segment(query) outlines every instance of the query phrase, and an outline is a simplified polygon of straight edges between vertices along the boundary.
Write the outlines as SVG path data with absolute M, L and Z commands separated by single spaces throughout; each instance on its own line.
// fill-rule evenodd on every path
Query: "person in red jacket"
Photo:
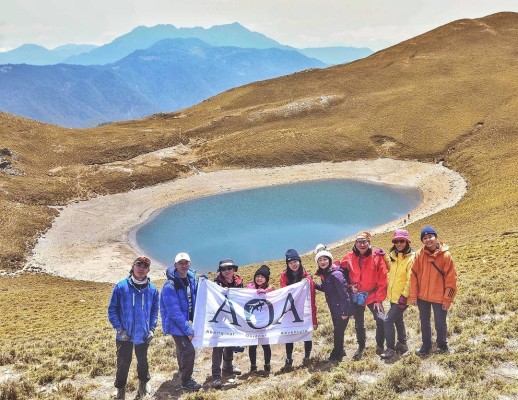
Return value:
M 447 353 L 451 352 L 447 342 L 447 313 L 457 293 L 457 278 L 454 264 L 448 246 L 437 240 L 437 231 L 430 226 L 426 226 L 421 232 L 421 240 L 424 245 L 417 253 L 412 268 L 409 299 L 411 304 L 418 306 L 421 324 L 422 346 L 415 353 L 420 356 L 427 356 L 432 350 L 431 310 L 433 309 L 434 319 L 437 336 L 437 351 Z
M 287 269 L 281 272 L 280 283 L 280 288 L 285 287 L 292 284 L 300 282 L 304 278 L 309 280 L 310 284 L 313 327 L 316 331 L 318 325 L 316 316 L 315 293 L 315 286 L 313 281 L 311 275 L 306 272 L 302 265 L 301 259 L 297 251 L 293 249 L 288 249 L 285 254 Z M 286 349 L 286 355 L 285 368 L 291 368 L 293 364 L 293 360 L 292 356 L 294 345 L 293 343 L 286 343 L 285 347 Z M 304 341 L 304 353 L 303 364 L 307 364 L 309 361 L 312 348 L 312 341 Z
M 351 251 L 344 256 L 341 261 L 341 267 L 349 269 L 349 274 L 353 296 L 353 314 L 355 321 L 355 325 L 358 348 L 353 357 L 354 361 L 361 359 L 366 345 L 366 333 L 364 317 L 365 308 L 368 307 L 374 317 L 376 324 L 376 354 L 381 355 L 384 351 L 384 344 L 385 340 L 384 331 L 384 321 L 385 317 L 383 305 L 382 303 L 386 297 L 387 293 L 387 269 L 384 257 L 385 253 L 380 249 L 373 250 L 371 246 L 371 232 L 363 231 L 356 234 L 354 246 Z

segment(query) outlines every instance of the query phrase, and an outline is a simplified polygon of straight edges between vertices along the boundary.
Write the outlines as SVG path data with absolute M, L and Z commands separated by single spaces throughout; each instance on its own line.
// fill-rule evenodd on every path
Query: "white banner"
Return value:
M 195 347 L 221 347 L 287 343 L 311 340 L 313 331 L 311 301 L 310 284 L 306 278 L 296 284 L 264 294 L 257 294 L 256 289 L 224 288 L 206 279 L 200 279 L 196 302 L 193 326 L 194 330 L 194 337 L 192 342 Z

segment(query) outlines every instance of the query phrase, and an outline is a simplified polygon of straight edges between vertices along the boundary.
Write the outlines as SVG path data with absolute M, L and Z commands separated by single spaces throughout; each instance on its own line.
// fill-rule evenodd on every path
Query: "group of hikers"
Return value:
M 448 246 L 439 241 L 436 229 L 426 225 L 419 234 L 423 247 L 416 252 L 412 248 L 408 230 L 398 229 L 393 232 L 392 247 L 388 253 L 371 246 L 371 235 L 368 231 L 359 232 L 355 237 L 353 248 L 341 260 L 336 260 L 323 244 L 315 248 L 316 275 L 320 280 L 314 280 L 303 266 L 301 258 L 296 250 L 290 249 L 285 252 L 286 269 L 280 274 L 280 286 L 285 287 L 307 279 L 310 283 L 313 326 L 317 330 L 315 298 L 316 290 L 324 293 L 333 324 L 333 347 L 328 362 L 340 362 L 345 355 L 344 336 L 350 317 L 354 318 L 358 346 L 352 358 L 360 361 L 366 348 L 365 308 L 369 309 L 376 323 L 376 352 L 382 359 L 389 360 L 408 351 L 404 314 L 410 304 L 418 307 L 421 327 L 422 345 L 415 353 L 419 356 L 426 356 L 432 352 L 431 313 L 433 309 L 436 334 L 436 348 L 438 352 L 451 353 L 447 340 L 447 313 L 457 293 L 456 271 Z M 195 333 L 192 326 L 196 301 L 198 282 L 189 254 L 182 252 L 176 255 L 174 265 L 166 270 L 167 280 L 160 294 L 148 277 L 151 262 L 147 257 L 139 257 L 134 261 L 129 276 L 115 285 L 108 309 L 108 319 L 116 331 L 117 365 L 115 384 L 118 399 L 124 399 L 133 350 L 137 358 L 138 396 L 144 397 L 150 394 L 147 353 L 149 344 L 153 338 L 160 310 L 163 333 L 173 336 L 182 390 L 197 391 L 202 387 L 192 378 L 195 360 L 195 349 L 192 342 Z M 245 286 L 242 278 L 237 273 L 238 267 L 231 258 L 220 261 L 214 282 L 222 287 L 255 289 L 261 295 L 276 289 L 270 282 L 270 268 L 262 264 L 255 272 L 253 280 Z M 213 347 L 212 352 L 212 386 L 217 389 L 222 388 L 222 376 L 240 375 L 241 371 L 233 363 L 234 347 Z M 292 368 L 294 343 L 285 343 L 285 369 Z M 270 345 L 262 345 L 264 356 L 264 371 L 269 374 L 272 351 Z M 249 346 L 250 372 L 257 372 L 257 346 Z M 304 357 L 301 363 L 308 364 L 313 344 L 310 340 L 304 342 Z M 383 303 L 387 299 L 391 307 L 386 312 Z

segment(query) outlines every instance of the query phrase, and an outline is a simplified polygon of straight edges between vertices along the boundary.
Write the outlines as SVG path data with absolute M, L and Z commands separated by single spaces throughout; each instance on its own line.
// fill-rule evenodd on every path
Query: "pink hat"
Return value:
M 399 229 L 394 231 L 394 235 L 392 241 L 393 243 L 398 240 L 402 239 L 408 241 L 406 242 L 411 243 L 410 236 L 409 238 L 409 233 L 407 230 Z

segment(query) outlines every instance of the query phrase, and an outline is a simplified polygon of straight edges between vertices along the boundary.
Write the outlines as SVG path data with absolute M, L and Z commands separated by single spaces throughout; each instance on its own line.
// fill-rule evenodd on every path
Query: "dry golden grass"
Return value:
M 408 227 L 417 246 L 420 227 L 431 223 L 452 249 L 459 270 L 460 294 L 450 316 L 451 342 L 458 352 L 450 356 L 435 355 L 423 361 L 408 355 L 390 366 L 380 362 L 373 352 L 357 364 L 347 361 L 330 369 L 323 361 L 330 347 L 330 322 L 323 300 L 319 300 L 320 329 L 316 332 L 316 360 L 310 368 L 241 383 L 220 395 L 212 391 L 184 398 L 245 398 L 257 396 L 288 398 L 394 398 L 481 399 L 518 396 L 517 290 L 518 220 L 518 80 L 518 13 L 500 13 L 482 19 L 457 21 L 353 63 L 321 70 L 313 70 L 237 88 L 180 112 L 84 130 L 69 130 L 0 113 L 0 144 L 19 155 L 11 160 L 20 177 L 0 173 L 0 269 L 19 269 L 38 236 L 49 227 L 59 205 L 105 193 L 116 193 L 187 175 L 192 165 L 209 170 L 225 167 L 273 166 L 330 160 L 335 161 L 380 157 L 440 161 L 465 176 L 469 191 L 458 205 Z M 109 286 L 37 275 L 0 279 L 0 296 L 6 315 L 0 330 L 0 365 L 18 379 L 0 383 L 0 398 L 87 398 L 95 392 L 96 380 L 113 375 L 114 365 L 112 333 L 106 321 L 106 305 L 111 290 Z M 193 149 L 187 158 L 167 158 L 161 166 L 133 165 L 130 158 L 181 143 Z M 160 336 L 153 348 L 153 373 L 169 378 L 175 367 L 168 340 Z M 416 310 L 409 310 L 408 323 L 413 349 L 420 344 Z M 375 243 L 386 248 L 389 234 L 376 236 Z M 347 331 L 348 352 L 354 347 L 352 326 Z M 53 395 L 37 390 L 60 383 Z M 274 277 L 283 267 L 282 262 L 272 263 Z M 239 269 L 248 280 L 256 268 Z M 105 168 L 105 164 L 117 161 L 120 169 Z M 156 398 L 167 398 L 168 383 Z M 347 245 L 333 252 L 339 256 L 347 250 Z M 303 260 L 312 273 L 313 260 Z M 279 348 L 276 357 L 283 358 Z

